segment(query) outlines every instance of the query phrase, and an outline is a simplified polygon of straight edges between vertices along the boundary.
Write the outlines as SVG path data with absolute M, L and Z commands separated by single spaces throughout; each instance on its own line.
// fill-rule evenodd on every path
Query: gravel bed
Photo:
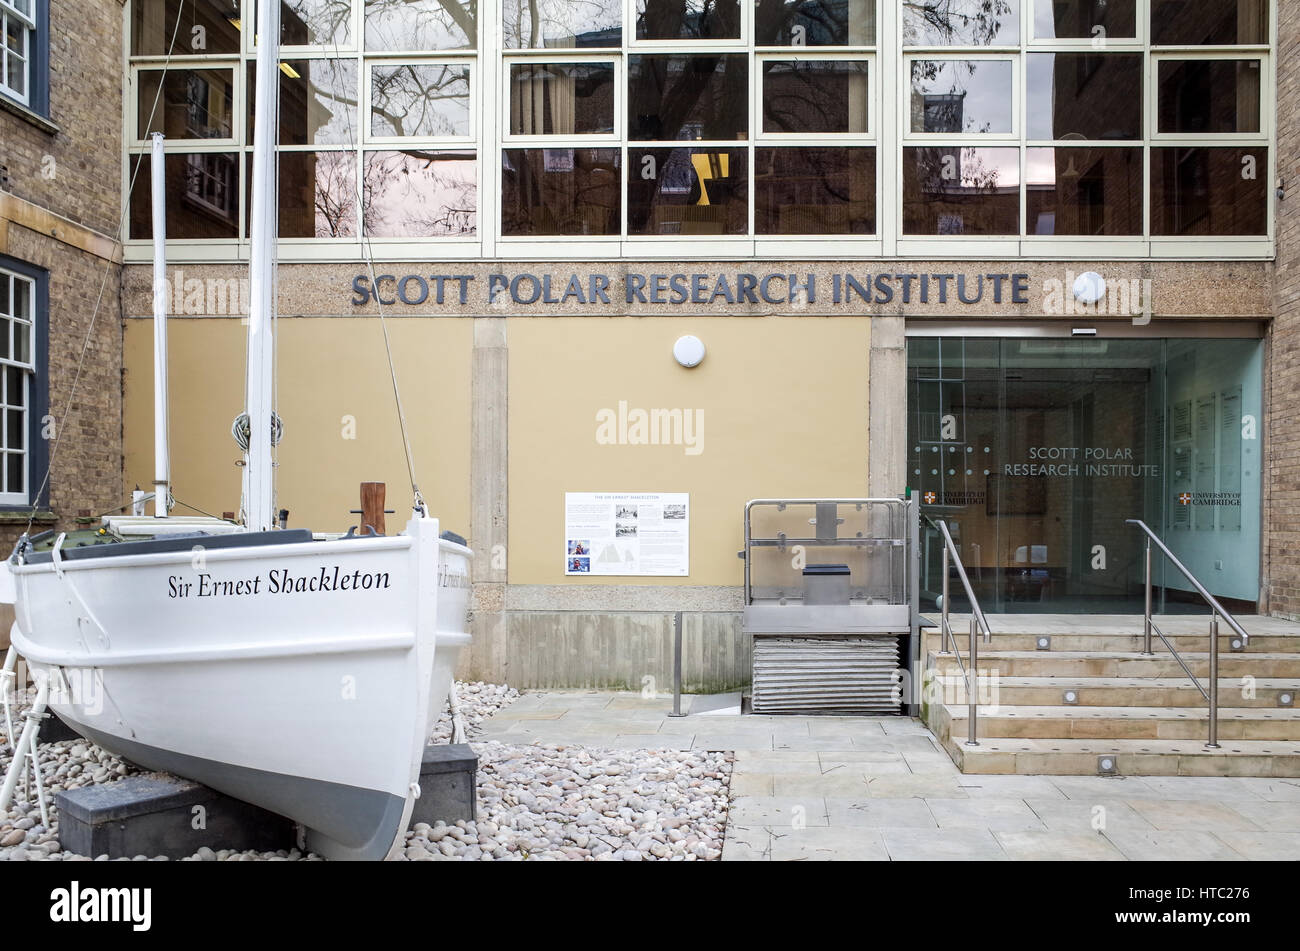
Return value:
M 479 860 L 711 860 L 720 857 L 726 820 L 732 757 L 722 753 L 599 749 L 556 745 L 515 746 L 473 740 L 481 723 L 521 695 L 511 687 L 485 683 L 458 683 L 458 701 L 471 745 L 479 757 L 479 822 L 416 824 L 397 858 L 414 861 Z M 51 819 L 49 828 L 42 826 L 37 804 L 16 803 L 0 817 L 0 861 L 54 860 L 88 861 L 92 858 L 63 852 L 58 841 L 58 821 L 52 793 L 144 772 L 84 739 L 40 745 Z M 319 857 L 296 850 L 262 853 L 204 849 L 181 861 L 320 861 Z M 450 713 L 444 713 L 432 731 L 432 742 L 448 742 L 452 728 Z M 9 754 L 0 752 L 0 780 L 8 766 Z M 166 857 L 135 856 L 134 861 L 165 861 Z

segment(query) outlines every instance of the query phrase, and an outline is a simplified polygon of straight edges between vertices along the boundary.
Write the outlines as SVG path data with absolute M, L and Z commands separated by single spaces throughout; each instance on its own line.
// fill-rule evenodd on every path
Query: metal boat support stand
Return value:
M 11 645 L 7 651 L 3 670 L 0 670 L 0 703 L 3 707 L 5 720 L 6 734 L 6 742 L 11 752 L 16 750 L 12 716 L 12 699 L 16 681 L 16 664 L 18 656 L 17 649 Z
M 37 747 L 40 721 L 44 718 L 49 694 L 49 674 L 40 679 L 36 700 L 27 713 L 23 732 L 18 742 L 0 794 L 0 813 L 8 809 L 19 777 L 24 769 L 24 760 L 29 761 L 33 772 L 39 806 L 43 825 L 49 826 L 48 808 L 44 793 L 42 778 L 40 774 Z

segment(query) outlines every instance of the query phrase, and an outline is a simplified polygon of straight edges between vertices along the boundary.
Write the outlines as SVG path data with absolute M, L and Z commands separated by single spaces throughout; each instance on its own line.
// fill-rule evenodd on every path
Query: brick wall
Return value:
M 120 502 L 122 480 L 121 411 L 122 334 L 119 266 L 104 258 L 112 245 L 103 238 L 117 236 L 121 206 L 122 0 L 51 0 L 50 119 L 57 131 L 8 109 L 0 109 L 0 164 L 8 168 L 8 191 L 25 203 L 9 220 L 0 215 L 0 253 L 49 271 L 49 412 L 56 418 L 58 442 L 50 480 L 50 507 L 57 518 L 39 520 L 34 529 L 75 527 L 73 520 L 80 509 L 100 511 Z M 0 513 L 0 553 L 6 554 L 26 524 L 26 513 Z M 102 286 L 103 295 L 73 400 L 72 384 Z M 32 205 L 72 221 L 43 225 L 30 214 Z M 31 480 L 38 485 L 46 473 L 32 469 Z
M 1269 337 L 1268 387 L 1269 419 L 1266 483 L 1266 588 L 1269 613 L 1300 618 L 1300 387 L 1295 386 L 1300 377 L 1300 4 L 1279 3 L 1279 27 L 1277 111 L 1278 135 L 1278 174 L 1287 189 L 1288 198 L 1277 203 L 1277 253 L 1274 288 L 1275 314 Z

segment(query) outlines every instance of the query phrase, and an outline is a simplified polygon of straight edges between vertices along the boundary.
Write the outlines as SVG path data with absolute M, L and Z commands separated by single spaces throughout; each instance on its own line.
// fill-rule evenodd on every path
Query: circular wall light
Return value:
M 698 337 L 691 335 L 686 335 L 679 338 L 675 343 L 673 349 L 674 358 L 682 367 L 693 368 L 697 366 L 703 361 L 706 351 L 705 345 Z
M 1101 300 L 1106 292 L 1106 281 L 1100 274 L 1094 271 L 1089 271 L 1078 275 L 1073 284 L 1072 290 L 1076 299 L 1085 304 L 1092 304 Z

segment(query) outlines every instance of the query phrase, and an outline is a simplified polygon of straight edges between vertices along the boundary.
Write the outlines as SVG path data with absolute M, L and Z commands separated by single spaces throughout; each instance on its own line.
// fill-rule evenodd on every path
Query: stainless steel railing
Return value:
M 1207 749 L 1219 749 L 1220 745 L 1217 740 L 1218 698 L 1218 659 L 1219 617 L 1223 618 L 1236 633 L 1241 636 L 1243 645 L 1249 644 L 1249 635 L 1238 622 L 1141 519 L 1126 519 L 1126 523 L 1140 528 L 1146 536 L 1145 559 L 1144 623 L 1144 655 L 1152 657 L 1152 631 L 1156 633 L 1208 703 L 1208 732 Z M 1152 584 L 1152 541 L 1175 568 L 1186 578 L 1212 609 L 1209 628 L 1210 642 L 1209 653 L 1208 692 L 1169 640 L 1154 622 L 1152 614 L 1153 591 Z
M 991 630 L 972 588 L 958 550 L 944 521 L 929 519 L 943 535 L 942 568 L 941 639 L 941 655 L 947 655 L 951 644 L 966 687 L 968 702 L 968 746 L 978 746 L 977 734 L 978 678 L 978 633 L 983 632 L 985 643 L 991 640 Z M 954 565 L 971 607 L 969 635 L 970 668 L 966 667 L 951 631 L 950 618 L 950 572 Z

